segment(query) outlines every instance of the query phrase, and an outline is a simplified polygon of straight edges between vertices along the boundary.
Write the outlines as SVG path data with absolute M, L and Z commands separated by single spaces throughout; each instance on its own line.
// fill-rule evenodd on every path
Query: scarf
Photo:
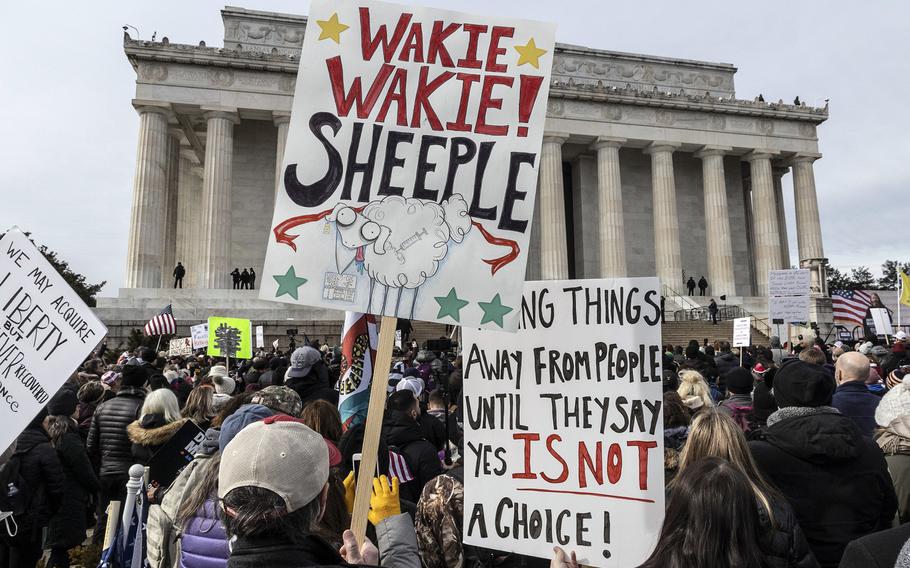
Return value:
M 910 455 L 910 417 L 903 416 L 894 420 L 886 427 L 878 430 L 875 435 L 875 440 L 879 446 L 886 455 Z
M 798 407 L 792 406 L 782 408 L 772 413 L 767 420 L 767 426 L 770 427 L 777 423 L 791 418 L 824 414 L 841 414 L 837 409 L 829 406 L 809 407 Z

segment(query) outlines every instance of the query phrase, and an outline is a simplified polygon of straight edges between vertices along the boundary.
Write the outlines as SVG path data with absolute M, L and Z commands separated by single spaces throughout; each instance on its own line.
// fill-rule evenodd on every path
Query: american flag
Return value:
M 158 314 L 153 317 L 145 326 L 145 335 L 150 336 L 171 335 L 176 333 L 176 322 L 174 318 L 171 305 L 169 304 Z
M 871 306 L 872 300 L 871 296 L 864 291 L 858 290 L 853 291 L 849 290 L 832 291 L 833 311 L 834 319 L 835 323 L 851 323 L 855 325 L 863 325 L 867 309 Z
M 393 451 L 389 450 L 389 473 L 390 477 L 398 477 L 400 483 L 404 484 L 414 479 L 414 477 L 409 468 L 403 456 Z

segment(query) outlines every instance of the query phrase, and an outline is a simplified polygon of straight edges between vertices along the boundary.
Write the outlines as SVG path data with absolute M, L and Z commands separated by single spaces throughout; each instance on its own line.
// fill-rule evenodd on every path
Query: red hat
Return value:
M 765 373 L 769 370 L 760 363 L 756 363 L 756 364 L 753 368 L 753 372 L 757 373 L 758 374 L 763 374 Z

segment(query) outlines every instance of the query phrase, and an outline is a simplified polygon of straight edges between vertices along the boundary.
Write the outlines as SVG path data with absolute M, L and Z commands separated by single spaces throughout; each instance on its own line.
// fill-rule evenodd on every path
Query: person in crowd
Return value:
M 836 567 L 847 543 L 853 539 L 889 527 L 897 509 L 897 500 L 882 452 L 872 440 L 865 437 L 853 421 L 830 406 L 835 384 L 820 366 L 802 361 L 789 361 L 779 369 L 774 378 L 774 397 L 780 409 L 768 418 L 763 440 L 750 441 L 750 448 L 762 474 L 782 492 L 789 502 L 816 558 L 823 567 Z
M 66 485 L 65 473 L 45 428 L 45 420 L 49 414 L 43 407 L 16 439 L 16 448 L 10 459 L 18 461 L 19 475 L 17 480 L 12 481 L 27 501 L 22 504 L 22 512 L 0 522 L 0 568 L 34 568 L 43 554 L 43 534 L 53 516 L 58 512 L 63 502 Z
M 202 386 L 192 389 L 186 403 L 181 412 L 183 417 L 193 421 L 201 430 L 206 431 L 211 424 L 211 421 L 216 413 L 214 402 L 214 388 L 207 386 Z
M 419 500 L 415 520 L 418 547 L 422 564 L 427 568 L 452 568 L 465 566 L 465 552 L 463 543 L 462 528 L 464 510 L 464 494 L 463 481 L 454 470 L 448 474 L 439 475 L 425 485 Z
M 75 418 L 79 432 L 84 444 L 87 439 L 93 416 L 98 405 L 105 400 L 106 393 L 109 392 L 101 381 L 91 381 L 81 386 L 77 393 L 77 410 Z
M 718 308 L 717 304 L 713 298 L 711 298 L 709 304 L 708 309 L 713 325 L 717 325 L 718 322 L 717 317 L 718 312 Z M 704 293 L 701 294 L 704 295 Z
M 284 377 L 288 366 L 288 362 L 286 358 L 278 356 L 273 356 L 268 363 L 268 369 L 261 374 L 259 380 L 259 384 L 261 389 L 274 385 L 279 386 L 284 385 Z
M 192 389 L 192 385 L 185 381 L 182 375 L 178 372 L 176 368 L 172 367 L 165 370 L 163 373 L 169 387 L 177 397 L 179 406 L 183 407 L 186 403 Z
M 694 296 L 695 294 L 696 282 L 693 277 L 690 276 L 686 284 L 689 296 Z
M 249 289 L 255 289 L 256 273 L 254 268 L 250 266 L 249 271 Z
M 176 266 L 173 271 L 174 283 L 174 289 L 179 288 L 178 287 L 182 289 L 182 285 L 183 279 L 186 273 L 185 267 L 182 264 L 182 262 L 178 261 Z
M 132 445 L 132 454 L 136 463 L 147 465 L 160 447 L 167 443 L 170 439 L 188 420 L 181 415 L 176 395 L 168 389 L 159 389 L 148 394 L 141 409 L 140 418 L 127 426 L 127 433 Z
M 705 296 L 708 288 L 708 283 L 705 277 L 701 276 L 698 282 L 698 285 L 700 296 Z
M 63 388 L 49 401 L 47 407 L 48 415 L 44 422 L 44 427 L 57 454 L 63 471 L 65 481 L 59 509 L 50 518 L 43 547 L 50 550 L 49 558 L 46 564 L 46 568 L 66 568 L 70 567 L 69 550 L 83 543 L 87 528 L 86 509 L 90 496 L 97 493 L 100 487 L 79 433 L 78 425 L 73 417 L 77 412 L 78 399 L 71 389 Z
M 407 389 L 392 394 L 387 400 L 385 420 L 383 426 L 385 441 L 392 450 L 403 456 L 415 479 L 401 485 L 402 497 L 416 503 L 425 484 L 444 471 L 435 447 L 429 440 L 417 420 L 420 414 L 420 407 L 412 392 Z
M 650 557 L 638 568 L 699 567 L 737 566 L 743 568 L 763 568 L 767 565 L 764 559 L 765 553 L 761 545 L 762 527 L 752 482 L 738 468 L 719 458 L 711 457 L 697 461 L 684 469 L 674 481 L 658 541 Z
M 881 398 L 870 392 L 866 387 L 870 368 L 868 359 L 861 354 L 854 352 L 849 352 L 840 357 L 836 363 L 835 374 L 837 386 L 832 399 L 832 406 L 842 414 L 852 419 L 865 437 L 871 437 L 876 427 L 875 412 Z
M 665 484 L 670 483 L 678 471 L 680 454 L 687 440 L 690 430 L 691 416 L 676 390 L 663 393 L 664 448 L 664 460 Z
M 446 410 L 446 398 L 440 388 L 429 393 L 427 415 L 432 417 L 439 421 L 442 426 L 443 436 L 445 433 L 445 423 L 448 419 L 448 441 L 455 447 L 461 449 L 462 445 L 462 438 L 463 434 L 455 416 L 451 409 Z
M 236 382 L 229 376 L 227 368 L 223 365 L 213 365 L 205 377 L 210 380 L 215 392 L 213 396 L 214 410 L 218 411 L 234 393 L 236 389 Z
M 850 542 L 847 546 L 838 568 L 910 568 L 910 549 L 907 545 L 910 540 L 910 524 L 903 524 L 894 528 L 870 534 Z
M 776 372 L 776 368 L 771 368 L 771 363 L 767 362 L 767 367 L 763 362 L 758 362 L 751 370 L 754 381 L 753 396 L 753 414 L 762 432 L 767 425 L 767 418 L 779 409 L 773 395 L 773 379 Z
M 310 402 L 304 406 L 300 416 L 303 422 L 310 428 L 337 446 L 340 442 L 343 431 L 340 415 L 337 406 L 334 405 L 324 400 L 316 400 Z
M 319 370 L 326 369 L 321 354 L 316 348 L 305 346 L 296 349 L 290 356 L 290 365 L 285 376 L 285 385 L 298 393 L 304 405 L 315 400 L 324 400 L 337 406 L 338 400 L 338 393 L 328 385 L 327 374 L 324 378 Z
M 776 336 L 772 336 L 770 340 L 770 349 L 773 359 L 774 365 L 780 366 L 783 362 L 783 360 L 788 354 L 782 347 L 780 338 Z
M 766 481 L 758 469 L 742 431 L 730 418 L 718 409 L 703 412 L 693 420 L 687 441 L 680 457 L 679 474 L 684 474 L 687 468 L 706 458 L 721 458 L 744 474 L 751 485 L 758 508 L 761 531 L 759 540 L 768 568 L 810 568 L 818 565 L 798 524 L 792 509 L 782 494 Z M 670 493 L 674 491 L 674 485 L 670 484 Z
M 262 387 L 260 380 L 263 373 L 267 371 L 269 367 L 269 361 L 264 357 L 258 356 L 253 359 L 251 367 L 243 376 L 244 382 L 248 387 L 255 384 L 257 389 Z
M 731 351 L 731 346 L 729 342 L 725 341 L 721 341 L 719 347 L 720 354 L 716 355 L 714 360 L 719 376 L 723 377 L 730 371 L 741 366 L 740 365 L 738 359 Z
M 800 351 L 798 358 L 802 361 L 814 364 L 820 366 L 824 366 L 827 362 L 827 358 L 824 352 L 818 347 L 813 345 Z
M 691 413 L 694 414 L 704 409 L 714 407 L 714 401 L 712 397 L 710 388 L 704 378 L 699 372 L 690 369 L 686 369 L 679 372 L 679 377 L 680 383 L 677 392 L 685 406 L 689 408 Z
M 755 416 L 752 395 L 754 378 L 750 370 L 738 367 L 726 374 L 724 378 L 728 392 L 728 397 L 718 405 L 718 411 L 732 418 L 733 421 L 747 436 L 760 430 L 760 425 Z
M 233 271 L 230 274 L 232 279 L 233 289 L 240 289 L 241 285 L 241 274 L 238 268 L 235 267 Z
M 144 385 L 148 376 L 142 367 L 135 365 L 125 365 L 122 372 L 121 387 L 114 398 L 99 405 L 93 416 L 86 444 L 88 455 L 97 465 L 101 489 L 98 498 L 97 523 L 93 537 L 93 543 L 100 544 L 104 534 L 106 519 L 106 510 L 110 501 L 115 500 L 123 501 L 126 492 L 125 485 L 129 478 L 128 470 L 133 463 L 132 445 L 127 433 L 127 426 L 138 418 L 145 396 Z
M 888 391 L 881 399 L 874 412 L 874 418 L 878 428 L 875 433 L 874 438 L 884 454 L 897 496 L 899 519 L 901 523 L 910 523 L 910 374 Z

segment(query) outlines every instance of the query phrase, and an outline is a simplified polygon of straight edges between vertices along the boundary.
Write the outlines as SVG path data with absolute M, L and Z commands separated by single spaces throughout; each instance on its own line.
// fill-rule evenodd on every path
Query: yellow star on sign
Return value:
M 331 39 L 337 43 L 340 43 L 340 34 L 350 27 L 339 22 L 337 13 L 334 13 L 329 20 L 316 20 L 322 31 L 319 38 L 320 41 L 326 39 Z
M 517 65 L 522 65 L 526 63 L 530 64 L 535 68 L 539 69 L 539 58 L 545 54 L 546 50 L 537 47 L 533 38 L 531 38 L 525 46 L 514 46 L 514 48 L 520 55 Z

